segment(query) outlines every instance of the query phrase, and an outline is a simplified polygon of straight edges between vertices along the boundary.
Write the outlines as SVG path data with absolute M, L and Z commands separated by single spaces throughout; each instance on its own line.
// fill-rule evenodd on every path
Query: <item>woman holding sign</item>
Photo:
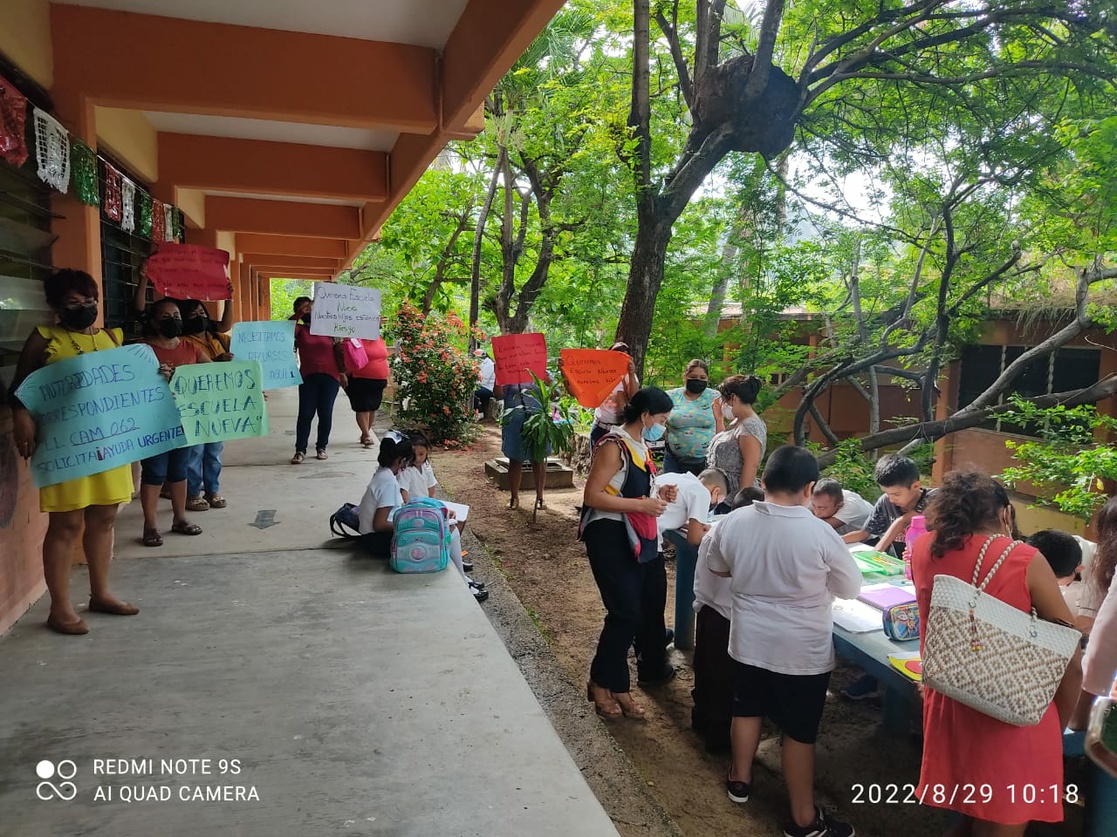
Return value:
M 40 489 L 40 508 L 50 516 L 43 547 L 44 574 L 51 601 L 47 627 L 58 633 L 75 636 L 88 633 L 87 623 L 77 614 L 70 600 L 69 579 L 75 550 L 80 541 L 88 562 L 91 592 L 88 611 L 116 615 L 135 615 L 139 608 L 118 599 L 108 589 L 108 575 L 113 550 L 114 526 L 119 505 L 131 500 L 133 486 L 130 466 L 124 465 L 98 474 L 77 478 Z M 28 338 L 20 356 L 9 399 L 12 408 L 17 451 L 28 460 L 36 448 L 37 424 L 14 393 L 25 378 L 43 366 L 92 352 L 119 347 L 122 343 L 122 331 L 97 328 L 99 292 L 95 281 L 85 272 L 63 269 L 44 280 L 45 299 L 59 321 L 57 325 L 38 327 Z
M 202 534 L 201 527 L 186 520 L 188 464 L 199 446 L 186 446 L 141 460 L 141 486 L 140 497 L 144 515 L 143 545 L 150 547 L 163 546 L 163 539 L 157 524 L 158 502 L 164 483 L 169 489 L 173 513 L 171 532 L 192 536 Z M 169 298 L 163 298 L 153 304 L 144 324 L 144 340 L 153 350 L 160 363 L 160 372 L 169 382 L 178 366 L 212 361 L 209 354 L 194 342 L 183 338 L 183 321 L 178 302 Z
M 226 508 L 227 502 L 219 491 L 219 485 L 222 463 L 223 442 L 219 441 L 192 446 L 193 452 L 187 470 L 187 510 L 194 511 Z M 233 355 L 229 352 L 230 340 L 228 333 L 232 326 L 232 299 L 225 301 L 222 319 L 215 324 L 205 304 L 198 300 L 184 300 L 180 306 L 183 316 L 184 337 L 218 362 L 232 361 Z
M 299 385 L 299 406 L 296 430 L 296 450 L 290 464 L 300 464 L 305 460 L 312 422 L 317 414 L 318 425 L 316 457 L 319 461 L 328 459 L 327 448 L 331 431 L 334 405 L 340 386 L 347 383 L 346 377 L 341 371 L 335 349 L 335 337 L 311 334 L 310 325 L 312 317 L 313 302 L 304 296 L 295 301 L 295 347 L 298 354 L 303 383 Z

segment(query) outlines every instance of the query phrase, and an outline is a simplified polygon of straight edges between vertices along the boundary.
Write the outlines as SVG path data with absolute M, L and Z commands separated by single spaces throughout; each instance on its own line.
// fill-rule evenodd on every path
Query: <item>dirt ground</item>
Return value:
M 504 580 L 539 631 L 566 678 L 542 686 L 524 664 L 520 664 L 594 791 L 624 836 L 679 833 L 637 805 L 644 789 L 617 779 L 628 767 L 618 767 L 605 746 L 593 747 L 587 740 L 607 732 L 631 762 L 641 782 L 682 834 L 779 834 L 786 819 L 786 796 L 778 769 L 780 747 L 771 729 L 762 744 L 750 802 L 742 806 L 729 802 L 723 786 L 728 757 L 708 755 L 690 728 L 691 653 L 669 649 L 679 674 L 671 684 L 640 692 L 633 673 L 634 694 L 647 706 L 647 720 L 599 721 L 584 698 L 584 684 L 604 613 L 581 543 L 576 540 L 576 504 L 580 504 L 582 487 L 549 493 L 534 525 L 530 508 L 508 510 L 508 495 L 485 478 L 483 463 L 499 455 L 499 428 L 487 423 L 477 443 L 464 452 L 438 451 L 432 459 L 442 488 L 455 500 L 471 506 L 468 529 L 486 547 L 475 556 L 476 576 L 489 581 L 495 596 L 486 604 L 494 623 L 511 621 L 512 615 L 496 616 Z M 842 664 L 835 672 L 817 751 L 816 788 L 819 802 L 853 824 L 860 835 L 920 837 L 943 834 L 946 822 L 939 811 L 902 804 L 857 804 L 854 786 L 916 783 L 921 750 L 915 737 L 887 735 L 879 729 L 880 710 L 877 706 L 847 703 L 835 693 L 860 673 Z M 674 612 L 674 567 L 668 562 L 668 624 Z M 1043 833 L 1064 836 L 1080 833 L 1080 827 L 1069 821 L 1062 829 Z M 567 715 L 578 715 L 575 726 L 565 730 Z M 501 632 L 515 657 L 519 656 L 507 632 Z M 535 492 L 530 490 L 521 495 L 529 508 Z M 558 709 L 553 704 L 557 692 L 564 692 Z

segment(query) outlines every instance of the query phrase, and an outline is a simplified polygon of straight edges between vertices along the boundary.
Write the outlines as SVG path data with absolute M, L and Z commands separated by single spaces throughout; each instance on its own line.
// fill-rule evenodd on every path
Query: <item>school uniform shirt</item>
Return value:
M 895 504 L 890 501 L 886 495 L 882 495 L 876 502 L 864 528 L 875 540 L 884 535 L 893 522 L 905 514 Z M 921 489 L 921 494 L 912 511 L 916 514 L 922 514 L 927 504 L 934 494 L 934 489 Z M 904 543 L 900 541 L 893 544 L 876 544 L 880 552 L 888 552 L 899 558 L 903 557 Z
M 359 522 L 359 532 L 364 535 L 373 532 L 373 522 L 376 511 L 380 508 L 389 508 L 394 510 L 403 504 L 402 496 L 400 490 L 400 484 L 390 468 L 380 466 L 374 474 L 362 497 L 358 510 Z
M 1085 583 L 1079 580 L 1075 580 L 1066 585 L 1059 585 L 1064 599 L 1067 604 L 1072 614 L 1077 616 L 1079 613 L 1080 602 L 1085 588 Z
M 429 462 L 424 462 L 422 467 L 410 466 L 402 470 L 397 478 L 401 488 L 407 492 L 409 501 L 422 497 L 431 497 L 431 490 L 438 484 Z
M 711 500 L 709 490 L 691 473 L 666 473 L 655 476 L 655 485 L 657 490 L 665 485 L 675 485 L 678 489 L 676 500 L 668 504 L 665 512 L 656 519 L 660 534 L 668 530 L 679 529 L 687 524 L 692 519 L 705 523 L 709 516 Z
M 850 532 L 862 530 L 873 511 L 874 506 L 855 492 L 843 489 L 843 504 L 833 517 L 843 524 L 839 527 L 834 530 L 841 536 Z
M 861 588 L 861 575 L 847 548 L 832 527 L 803 506 L 790 507 L 758 501 L 751 506 L 736 510 L 715 527 L 706 561 L 710 570 L 730 573 L 732 608 L 729 655 L 739 662 L 786 675 L 813 675 L 831 671 L 834 667 L 832 598 L 855 598 Z
M 716 520 L 711 523 L 711 529 L 706 532 L 699 546 L 694 577 L 694 599 L 693 608 L 696 614 L 704 607 L 710 607 L 728 621 L 732 618 L 733 597 L 730 586 L 730 579 L 715 575 L 709 568 L 707 561 L 713 538 L 713 534 L 720 521 Z

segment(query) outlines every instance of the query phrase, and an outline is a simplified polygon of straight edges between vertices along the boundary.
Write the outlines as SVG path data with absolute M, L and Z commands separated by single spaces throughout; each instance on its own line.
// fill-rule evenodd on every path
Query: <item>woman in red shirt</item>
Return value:
M 356 417 L 356 421 L 361 432 L 360 443 L 366 447 L 371 447 L 373 443 L 370 433 L 375 417 L 375 413 L 381 406 L 383 394 L 388 382 L 389 372 L 387 347 L 382 337 L 375 340 L 360 339 L 368 360 L 367 364 L 358 370 L 349 370 L 346 393 Z
M 296 450 L 290 464 L 301 464 L 305 459 L 312 423 L 316 414 L 318 419 L 316 458 L 323 461 L 328 458 L 327 449 L 332 423 L 334 403 L 344 376 L 339 367 L 333 337 L 310 334 L 312 301 L 303 297 L 295 301 L 295 314 L 298 319 L 295 328 L 295 348 L 298 354 L 303 382 L 299 387 L 299 407 L 296 431 Z
M 151 547 L 161 546 L 164 542 L 157 525 L 158 500 L 165 482 L 169 490 L 173 512 L 172 532 L 187 535 L 198 535 L 203 532 L 199 526 L 186 520 L 187 470 L 195 446 L 186 446 L 141 460 L 141 485 L 140 496 L 144 517 L 143 545 Z M 159 370 L 169 382 L 178 366 L 211 361 L 209 355 L 192 341 L 183 339 L 183 322 L 178 304 L 173 299 L 165 298 L 154 303 L 144 324 L 145 342 L 150 345 L 160 364 Z

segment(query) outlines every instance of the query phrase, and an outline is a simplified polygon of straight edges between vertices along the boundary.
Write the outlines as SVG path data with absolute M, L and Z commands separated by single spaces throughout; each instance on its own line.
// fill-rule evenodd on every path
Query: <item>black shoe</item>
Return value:
M 477 582 L 472 579 L 468 579 L 468 584 L 471 588 L 479 590 L 485 590 L 487 585 L 483 582 Z
M 727 778 L 725 784 L 727 790 L 728 798 L 732 801 L 739 804 L 743 804 L 748 802 L 750 794 L 750 785 L 747 783 Z
M 642 674 L 638 674 L 638 685 L 643 687 L 663 685 L 671 681 L 676 676 L 676 671 L 673 665 L 665 663 L 663 668 L 657 673 L 648 675 Z
M 855 831 L 851 825 L 833 819 L 826 815 L 821 808 L 816 807 L 817 815 L 815 821 L 807 826 L 798 826 L 793 823 L 789 824 L 784 830 L 785 837 L 854 837 Z
M 666 647 L 670 645 L 674 642 L 675 636 L 675 631 L 671 628 L 665 628 L 665 635 L 664 646 Z
M 470 587 L 471 591 L 476 601 L 479 603 L 486 601 L 489 596 L 489 591 L 478 589 L 474 587 Z
M 474 564 L 470 561 L 463 560 L 463 564 L 462 564 L 464 572 L 468 573 L 472 572 L 474 568 Z

